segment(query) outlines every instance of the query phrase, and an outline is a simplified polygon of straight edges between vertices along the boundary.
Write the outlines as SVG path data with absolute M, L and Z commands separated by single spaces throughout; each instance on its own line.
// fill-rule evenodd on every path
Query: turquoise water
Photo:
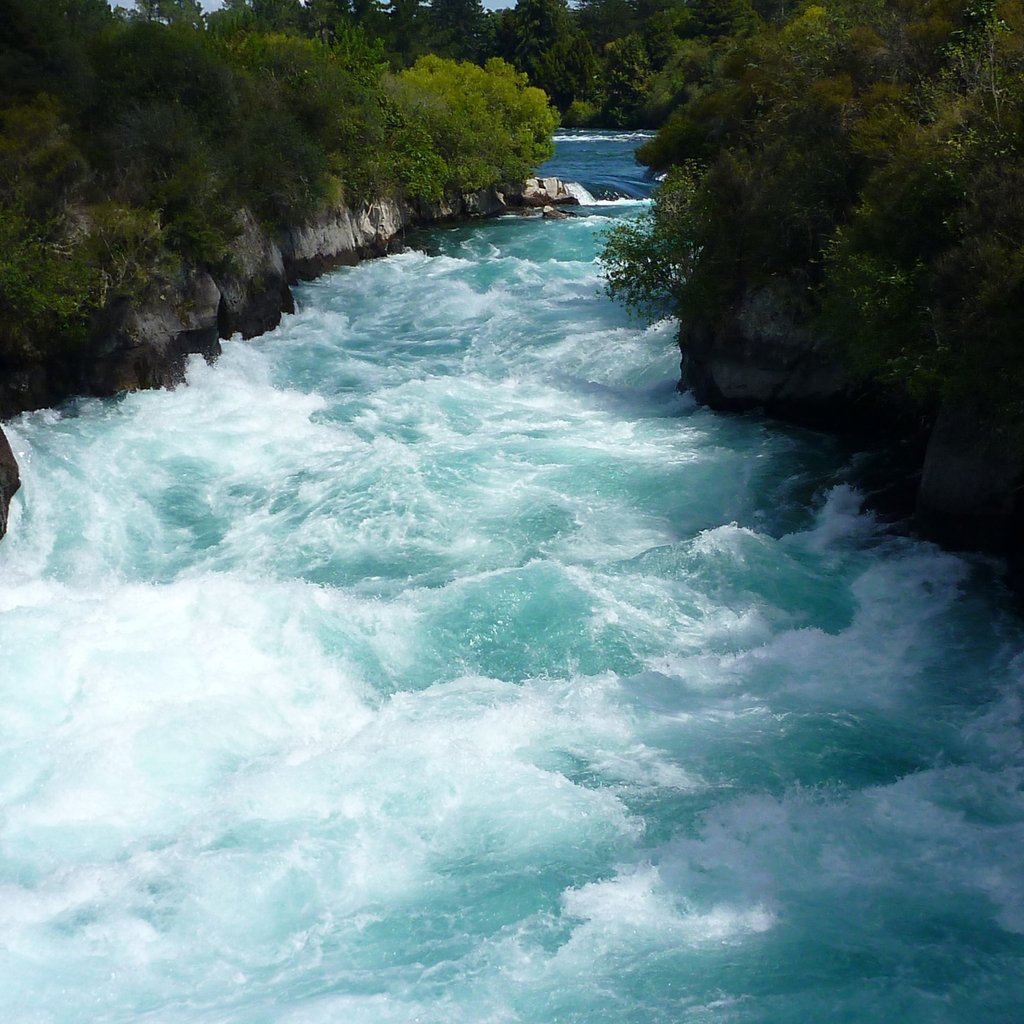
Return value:
M 260 341 L 230 343 L 216 368 L 192 363 L 188 386 L 21 417 L 10 428 L 26 477 L 0 557 L 0 1017 L 2 1021 L 281 1024 L 653 1024 L 657 1022 L 1012 1022 L 1024 1001 L 1023 633 L 993 565 L 902 537 L 861 510 L 856 463 L 831 440 L 748 417 L 717 417 L 677 394 L 673 324 L 640 328 L 603 297 L 595 255 L 601 230 L 642 206 L 595 205 L 574 221 L 504 220 L 426 235 L 421 250 L 340 271 L 298 290 L 299 313 Z M 629 158 L 636 138 L 576 135 L 561 142 L 554 166 L 602 199 L 650 191 Z

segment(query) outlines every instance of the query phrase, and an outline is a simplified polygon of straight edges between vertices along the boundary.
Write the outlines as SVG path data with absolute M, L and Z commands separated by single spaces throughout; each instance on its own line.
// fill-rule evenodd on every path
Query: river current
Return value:
M 632 160 L 632 133 L 565 133 L 549 171 L 580 182 L 596 202 L 570 221 L 509 218 L 421 235 L 418 250 L 342 270 L 297 289 L 298 312 L 262 340 L 228 342 L 217 366 L 191 363 L 187 386 L 25 415 L 9 426 L 25 478 L 0 555 L 0 1017 L 11 1024 L 354 1024 L 1011 1023 L 1024 1013 L 1024 632 L 993 564 L 910 539 L 862 510 L 857 457 L 829 438 L 750 417 L 716 416 L 678 393 L 674 324 L 637 325 L 604 296 L 595 256 L 607 226 L 639 212 L 650 189 Z

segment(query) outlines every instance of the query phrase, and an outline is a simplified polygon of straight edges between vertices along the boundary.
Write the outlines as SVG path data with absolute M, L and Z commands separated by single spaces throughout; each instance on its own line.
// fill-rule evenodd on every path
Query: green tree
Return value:
M 202 8 L 198 0 L 135 0 L 135 5 L 141 17 L 149 21 L 155 21 L 197 29 L 202 28 L 204 24 Z
M 460 191 L 468 191 L 495 184 L 521 181 L 553 153 L 551 138 L 557 119 L 543 92 L 530 86 L 526 77 L 500 59 L 489 60 L 484 67 L 427 56 L 396 78 L 395 91 L 396 101 L 427 129 L 435 148 L 447 166 L 447 187 Z
M 429 11 L 429 20 L 431 32 L 430 47 L 432 51 L 442 56 L 465 60 L 475 60 L 483 57 L 487 42 L 487 16 L 481 0 L 431 0 Z
M 567 108 L 574 99 L 587 99 L 593 94 L 599 73 L 599 67 L 589 41 L 575 26 L 565 0 L 519 0 L 514 8 L 501 13 L 497 42 L 500 54 L 517 68 L 526 73 L 533 84 L 545 90 L 560 109 Z
M 608 124 L 620 127 L 636 125 L 641 119 L 640 112 L 648 97 L 652 72 L 650 62 L 643 39 L 639 34 L 632 34 L 606 45 L 604 55 L 605 68 L 604 77 L 605 100 L 603 113 Z
M 596 50 L 602 50 L 607 43 L 639 29 L 643 20 L 638 14 L 635 3 L 630 0 L 580 0 L 576 7 L 578 24 Z
M 333 43 L 339 35 L 350 29 L 354 23 L 350 0 L 308 0 L 303 11 L 303 32 L 325 43 Z
M 415 58 L 423 53 L 427 34 L 428 12 L 422 0 L 390 0 L 387 19 L 387 41 L 389 49 L 397 58 L 397 63 L 405 66 L 413 62 Z

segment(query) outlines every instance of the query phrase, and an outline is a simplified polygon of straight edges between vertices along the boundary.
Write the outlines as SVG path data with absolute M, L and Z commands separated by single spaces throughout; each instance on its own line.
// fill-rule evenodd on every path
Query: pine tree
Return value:
M 429 19 L 432 30 L 431 50 L 440 54 L 458 59 L 475 60 L 483 56 L 487 16 L 481 0 L 432 0 L 429 11 Z
M 198 0 L 135 0 L 137 9 L 141 17 L 148 21 L 158 21 L 167 24 L 184 25 L 195 28 L 201 28 L 204 23 L 202 8 Z
M 499 26 L 499 53 L 527 75 L 533 84 L 545 90 L 560 108 L 565 109 L 573 99 L 589 97 L 599 73 L 598 63 L 588 40 L 576 27 L 565 0 L 520 0 L 512 10 L 503 12 Z

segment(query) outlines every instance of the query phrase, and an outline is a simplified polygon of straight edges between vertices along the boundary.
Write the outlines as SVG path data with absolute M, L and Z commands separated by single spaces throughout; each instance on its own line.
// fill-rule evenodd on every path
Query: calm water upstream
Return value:
M 507 219 L 427 235 L 424 249 L 337 272 L 298 290 L 299 313 L 261 341 L 228 344 L 218 366 L 192 365 L 189 386 L 21 417 L 9 432 L 26 477 L 0 559 L 0 1020 L 11 1023 L 126 1022 L 201 1024 L 611 1024 L 1021 1021 L 1024 1010 L 1024 636 L 990 565 L 896 535 L 861 512 L 851 460 L 829 439 L 749 418 L 718 417 L 673 392 L 678 366 L 671 323 L 641 329 L 603 296 L 595 257 L 602 229 L 643 207 L 613 199 L 650 192 L 630 159 L 636 136 L 579 132 L 562 138 L 552 169 L 578 181 L 600 202 L 569 222 Z

